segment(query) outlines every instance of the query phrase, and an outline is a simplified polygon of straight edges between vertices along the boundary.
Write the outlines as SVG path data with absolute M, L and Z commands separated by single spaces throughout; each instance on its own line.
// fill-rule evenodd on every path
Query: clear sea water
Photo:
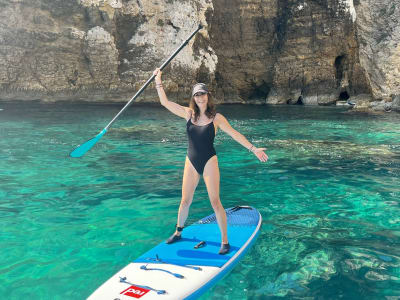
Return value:
M 225 208 L 241 204 L 259 208 L 264 220 L 259 240 L 233 271 L 200 299 L 400 299 L 400 115 L 392 113 L 381 115 L 350 114 L 339 108 L 290 106 L 278 107 L 229 105 L 218 108 L 237 130 L 258 146 L 265 146 L 270 159 L 265 165 L 221 131 L 217 134 L 216 145 L 221 171 L 221 197 Z M 93 149 L 80 159 L 72 159 L 67 156 L 74 147 L 95 136 L 123 106 L 121 105 L 12 103 L 0 103 L 0 299 L 84 299 L 102 283 L 128 263 L 169 236 L 173 231 L 180 199 L 182 171 L 186 152 L 185 122 L 158 106 L 133 105 Z M 200 183 L 196 192 L 189 223 L 212 213 L 204 183 Z

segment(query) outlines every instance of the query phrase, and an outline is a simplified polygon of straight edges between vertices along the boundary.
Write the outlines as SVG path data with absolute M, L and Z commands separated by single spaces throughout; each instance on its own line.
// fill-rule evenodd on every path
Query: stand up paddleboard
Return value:
M 262 220 L 260 213 L 254 207 L 244 206 L 238 206 L 226 209 L 228 228 L 228 235 L 230 246 L 230 252 L 224 256 L 218 254 L 221 243 L 220 231 L 214 214 L 210 215 L 187 227 L 183 231 L 181 240 L 172 244 L 161 243 L 141 256 L 121 270 L 102 285 L 87 299 L 92 300 L 100 300 L 165 299 L 196 299 L 225 275 L 236 265 L 254 242 L 258 236 Z

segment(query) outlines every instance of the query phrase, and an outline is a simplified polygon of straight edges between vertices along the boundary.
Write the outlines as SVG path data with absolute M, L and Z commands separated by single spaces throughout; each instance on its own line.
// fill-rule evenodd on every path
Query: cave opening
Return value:
M 265 82 L 264 81 L 261 85 L 257 86 L 254 87 L 249 96 L 249 100 L 264 99 L 268 96 L 270 90 L 270 86 Z
M 336 74 L 335 74 L 338 86 L 339 86 L 342 79 L 343 78 L 344 64 L 346 56 L 345 55 L 341 55 L 336 57 L 334 64 L 336 70 Z
M 303 101 L 303 97 L 300 95 L 297 100 L 296 102 L 295 100 L 291 98 L 286 101 L 286 104 L 291 105 L 304 105 Z
M 304 104 L 303 101 L 303 97 L 301 96 L 299 96 L 298 101 L 297 99 L 296 105 L 303 105 Z
M 351 97 L 350 96 L 347 91 L 342 91 L 344 92 L 341 92 L 339 96 L 339 100 L 347 100 Z

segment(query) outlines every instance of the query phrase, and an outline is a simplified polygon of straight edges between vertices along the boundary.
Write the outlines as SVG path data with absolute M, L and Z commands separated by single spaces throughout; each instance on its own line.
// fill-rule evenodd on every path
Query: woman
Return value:
M 189 143 L 188 152 L 185 163 L 184 170 L 182 188 L 182 197 L 179 209 L 177 223 L 175 232 L 167 241 L 168 244 L 173 243 L 181 239 L 181 234 L 186 220 L 188 216 L 189 208 L 192 202 L 193 196 L 201 175 L 203 175 L 210 201 L 215 213 L 218 225 L 221 232 L 221 246 L 219 254 L 225 254 L 229 252 L 230 248 L 227 235 L 227 219 L 225 211 L 221 203 L 219 193 L 220 176 L 217 157 L 213 145 L 214 138 L 218 128 L 230 135 L 235 140 L 250 151 L 262 162 L 266 162 L 268 157 L 264 152 L 265 148 L 258 148 L 254 146 L 239 132 L 232 128 L 224 116 L 215 112 L 215 107 L 212 101 L 212 97 L 204 83 L 197 83 L 193 88 L 189 107 L 185 107 L 173 102 L 169 101 L 164 91 L 161 78 L 162 73 L 159 68 L 154 71 L 156 87 L 161 104 L 174 114 L 187 120 L 187 131 Z

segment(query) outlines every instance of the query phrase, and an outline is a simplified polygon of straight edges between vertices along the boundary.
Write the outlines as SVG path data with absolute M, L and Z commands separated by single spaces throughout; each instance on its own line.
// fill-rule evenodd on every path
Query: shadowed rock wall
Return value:
M 400 32 L 398 22 L 400 15 L 400 0 L 306 0 L 184 0 L 146 0 L 0 0 L 0 99 L 7 100 L 21 99 L 26 100 L 39 99 L 47 101 L 66 100 L 105 101 L 127 101 L 151 75 L 153 69 L 161 64 L 201 22 L 205 27 L 173 61 L 164 73 L 164 84 L 172 100 L 183 102 L 188 98 L 192 84 L 197 81 L 207 82 L 216 96 L 217 102 L 234 102 L 324 105 L 333 104 L 338 100 L 359 95 L 370 95 L 369 102 L 380 100 L 388 102 L 400 96 Z M 139 101 L 156 101 L 155 90 L 150 86 Z
M 267 103 L 278 104 L 288 103 L 292 104 L 300 102 L 304 104 L 330 104 L 339 99 L 340 93 L 346 91 L 350 94 L 366 93 L 370 90 L 366 82 L 364 72 L 359 63 L 355 26 L 348 6 L 335 0 L 316 1 L 262 0 L 223 0 L 214 2 L 214 14 L 211 22 L 211 43 L 218 57 L 217 73 L 223 84 L 219 84 L 224 93 L 250 100 L 267 97 Z
M 400 5 L 400 1 L 396 0 L 359 0 L 356 7 L 357 15 L 358 48 L 361 66 L 365 72 L 367 80 L 367 84 L 370 88 L 375 99 L 390 99 L 400 94 Z

